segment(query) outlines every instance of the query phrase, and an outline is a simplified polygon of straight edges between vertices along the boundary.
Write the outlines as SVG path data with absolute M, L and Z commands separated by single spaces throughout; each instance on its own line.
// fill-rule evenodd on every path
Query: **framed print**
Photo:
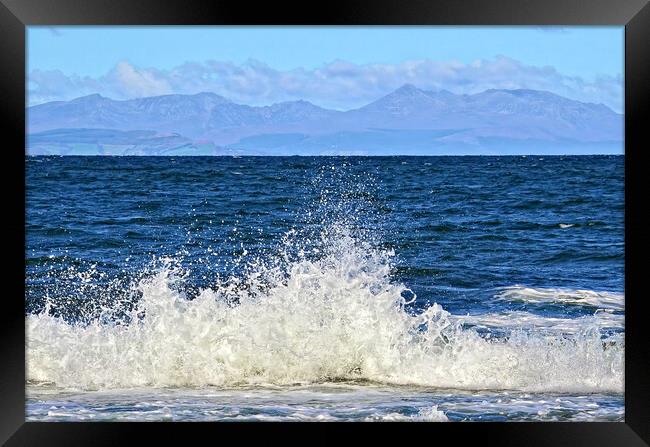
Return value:
M 8 285 L 3 316 L 2 440 L 11 445 L 90 443 L 111 445 L 193 433 L 281 436 L 313 429 L 332 441 L 353 429 L 382 436 L 386 430 L 491 442 L 500 445 L 646 445 L 650 439 L 647 342 L 643 290 L 643 131 L 647 118 L 650 8 L 645 1 L 541 2 L 336 2 L 315 8 L 216 2 L 57 2 L 3 0 L 0 8 L 7 177 Z

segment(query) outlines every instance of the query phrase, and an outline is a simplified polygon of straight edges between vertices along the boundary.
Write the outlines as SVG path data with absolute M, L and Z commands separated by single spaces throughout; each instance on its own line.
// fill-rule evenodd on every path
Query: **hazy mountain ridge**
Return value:
M 107 129 L 123 132 L 146 130 L 165 135 L 176 133 L 174 142 L 185 148 L 198 147 L 213 154 L 237 152 L 256 154 L 406 153 L 492 153 L 500 148 L 519 145 L 524 154 L 527 150 L 551 151 L 564 147 L 582 150 L 592 146 L 595 153 L 622 150 L 623 132 L 623 117 L 602 104 L 582 103 L 547 92 L 532 90 L 489 90 L 471 95 L 457 95 L 447 91 L 425 91 L 408 84 L 375 101 L 355 110 L 338 111 L 321 108 L 307 101 L 289 101 L 266 106 L 251 106 L 238 104 L 213 93 L 201 93 L 193 95 L 168 95 L 119 101 L 96 95 L 91 95 L 64 102 L 52 102 L 28 108 L 28 153 L 51 150 L 57 142 L 56 137 L 51 134 L 44 140 L 40 133 L 57 129 L 70 129 L 64 138 L 89 137 L 89 129 Z M 146 139 L 130 142 L 146 154 Z M 97 132 L 96 144 L 102 144 L 103 133 Z M 85 133 L 73 129 L 85 129 Z

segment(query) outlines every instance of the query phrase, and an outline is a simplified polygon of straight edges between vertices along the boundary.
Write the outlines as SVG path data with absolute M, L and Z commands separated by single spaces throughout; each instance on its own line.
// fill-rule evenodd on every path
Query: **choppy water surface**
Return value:
M 28 420 L 623 420 L 624 322 L 623 156 L 531 157 L 362 157 L 194 158 L 28 157 L 27 162 L 27 250 L 26 293 Z

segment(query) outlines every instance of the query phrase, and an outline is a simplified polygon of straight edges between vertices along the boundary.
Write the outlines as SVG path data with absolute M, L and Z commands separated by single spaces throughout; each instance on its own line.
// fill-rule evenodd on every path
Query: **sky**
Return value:
M 174 93 L 190 94 L 211 91 L 243 104 L 262 105 L 289 100 L 304 99 L 323 107 L 346 110 L 364 105 L 407 83 L 429 90 L 445 89 L 457 93 L 476 93 L 491 88 L 525 88 L 545 90 L 585 102 L 602 103 L 620 113 L 623 109 L 624 27 L 468 27 L 450 26 L 384 27 L 234 27 L 198 26 L 184 27 L 69 26 L 65 27 L 27 27 L 27 104 L 31 105 L 58 100 L 67 100 L 96 92 L 115 100 Z

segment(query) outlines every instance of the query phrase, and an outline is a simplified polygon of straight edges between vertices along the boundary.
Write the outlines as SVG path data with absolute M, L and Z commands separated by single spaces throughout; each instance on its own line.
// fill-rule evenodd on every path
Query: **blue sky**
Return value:
M 581 101 L 603 103 L 621 113 L 623 105 L 624 27 L 376 27 L 29 27 L 27 44 L 28 104 L 34 104 L 54 100 L 65 100 L 95 92 L 118 99 L 169 93 L 194 93 L 210 90 L 239 102 L 260 105 L 286 100 L 305 99 L 327 108 L 346 109 L 360 106 L 408 82 L 425 89 L 447 89 L 456 93 L 473 93 L 490 88 L 530 88 L 547 90 Z

